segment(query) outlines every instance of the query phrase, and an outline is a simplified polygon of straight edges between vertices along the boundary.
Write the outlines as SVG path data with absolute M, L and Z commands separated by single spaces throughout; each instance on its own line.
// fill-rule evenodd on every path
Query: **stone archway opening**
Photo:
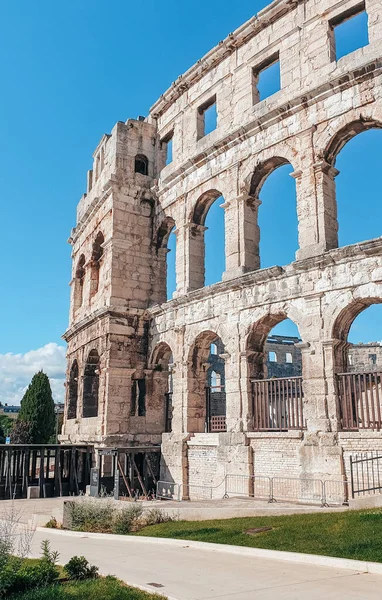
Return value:
M 174 368 L 172 351 L 169 345 L 162 341 L 154 350 L 152 359 L 153 379 L 152 400 L 159 406 L 163 405 L 163 419 L 162 432 L 168 433 L 172 432 L 173 409 L 173 372 Z
M 361 119 L 349 123 L 333 136 L 324 154 L 325 186 L 327 213 L 331 220 L 332 242 L 331 247 L 341 247 L 380 237 L 382 233 L 378 216 L 380 212 L 380 192 L 382 185 L 382 176 L 380 166 L 380 150 L 382 143 L 382 123 L 371 119 Z M 368 208 L 364 211 L 360 211 L 360 201 Z
M 254 205 L 258 212 L 257 218 L 258 224 L 258 243 L 257 241 L 260 268 L 266 268 L 276 265 L 285 265 L 294 261 L 298 247 L 298 230 L 297 207 L 296 185 L 294 180 L 291 176 L 295 170 L 292 165 L 285 157 L 273 157 L 257 166 L 252 176 L 250 187 L 250 197 L 257 199 Z
M 197 202 L 193 211 L 191 220 L 190 243 L 190 282 L 192 289 L 196 289 L 216 283 L 222 280 L 223 274 L 225 270 L 225 218 L 223 205 L 224 201 L 221 193 L 217 190 L 210 190 L 202 195 Z
M 249 404 L 250 410 L 249 420 L 250 428 L 256 431 L 277 431 L 300 430 L 307 428 L 304 416 L 302 359 L 300 346 L 301 340 L 297 326 L 289 319 L 285 313 L 268 314 L 253 325 L 247 339 L 248 375 Z
M 334 347 L 334 360 L 340 429 L 346 431 L 367 429 L 381 431 L 382 425 L 382 298 L 371 297 L 353 301 L 350 305 L 343 309 L 337 318 L 333 328 Z
M 187 429 L 189 433 L 214 433 L 226 431 L 226 401 L 225 378 L 225 347 L 220 337 L 213 332 L 208 331 L 200 334 L 195 341 L 190 352 L 188 380 L 189 384 L 187 420 Z

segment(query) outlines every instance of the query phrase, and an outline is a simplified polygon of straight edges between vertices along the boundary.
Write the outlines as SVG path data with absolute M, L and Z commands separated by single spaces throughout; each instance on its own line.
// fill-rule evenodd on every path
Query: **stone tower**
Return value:
M 157 254 L 152 244 L 155 203 L 151 190 L 156 173 L 164 166 L 166 149 L 157 139 L 155 125 L 142 119 L 117 122 L 110 135 L 104 135 L 95 151 L 93 170 L 88 173 L 87 193 L 82 197 L 77 210 L 77 223 L 70 237 L 73 264 L 71 286 L 70 323 L 64 337 L 68 344 L 67 399 L 62 441 L 104 443 L 108 445 L 118 444 L 159 442 L 163 430 L 162 413 L 145 404 L 150 381 L 147 365 L 147 354 L 149 321 L 146 311 L 151 304 L 157 302 L 159 290 L 155 288 L 153 273 L 156 269 Z

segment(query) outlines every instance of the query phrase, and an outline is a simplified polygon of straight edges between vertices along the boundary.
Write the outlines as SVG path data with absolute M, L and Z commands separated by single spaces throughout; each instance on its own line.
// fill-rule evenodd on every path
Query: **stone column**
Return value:
M 243 431 L 253 431 L 253 417 L 252 396 L 250 379 L 253 377 L 252 369 L 249 361 L 251 360 L 254 354 L 259 354 L 252 351 L 245 351 L 240 353 L 239 358 L 239 369 L 240 377 L 239 381 L 242 407 L 242 413 Z
M 258 223 L 258 211 L 261 201 L 257 198 L 245 194 L 233 200 L 226 202 L 222 206 L 225 210 L 225 240 L 226 270 L 223 276 L 223 280 L 228 280 L 242 275 L 247 272 L 260 268 L 259 248 L 260 234 Z
M 136 372 L 136 369 L 128 368 L 116 367 L 109 365 L 105 370 L 107 392 L 105 409 L 103 417 L 102 432 L 103 436 L 108 436 L 118 434 L 128 434 L 129 430 L 132 375 Z
M 243 417 L 242 397 L 240 387 L 240 381 L 238 376 L 239 368 L 239 355 L 235 353 L 233 354 L 224 353 L 219 356 L 225 360 L 225 382 L 226 404 L 226 416 L 227 432 L 239 432 L 243 430 Z
M 178 229 L 177 230 L 176 272 L 177 286 L 176 296 L 182 295 L 186 293 L 203 287 L 205 274 L 205 251 L 204 234 L 206 227 L 192 223 L 188 223 Z
M 156 273 L 154 273 L 155 289 L 155 300 L 160 304 L 166 302 L 167 298 L 167 255 L 170 250 L 165 247 L 160 247 L 157 252 L 157 259 L 155 267 L 156 269 Z
M 350 344 L 342 340 L 332 339 L 327 341 L 323 342 L 323 346 L 325 367 L 326 389 L 327 396 L 328 416 L 330 420 L 332 431 L 338 431 L 341 427 L 341 417 L 338 393 L 337 374 L 347 371 L 347 354 Z
M 171 366 L 172 380 L 172 432 L 176 434 L 181 434 L 185 430 L 183 424 L 183 389 L 182 370 L 181 365 L 175 363 Z
M 316 353 L 316 349 L 309 344 L 303 342 L 295 346 L 300 349 L 302 357 L 302 365 L 303 383 L 304 399 L 303 403 L 304 409 L 304 419 L 306 422 L 308 431 L 312 432 L 321 431 L 330 431 L 330 426 L 327 413 L 326 396 L 326 387 L 323 368 L 322 358 Z
M 338 231 L 337 210 L 336 195 L 335 178 L 340 172 L 324 160 L 314 164 L 317 200 L 318 243 L 321 253 L 334 248 L 338 248 Z

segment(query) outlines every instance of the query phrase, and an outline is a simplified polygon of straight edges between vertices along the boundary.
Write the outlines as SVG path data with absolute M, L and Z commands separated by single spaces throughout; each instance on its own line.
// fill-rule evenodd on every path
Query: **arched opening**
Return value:
M 154 375 L 153 396 L 154 400 L 158 406 L 163 406 L 163 415 L 164 419 L 163 426 L 163 430 L 166 434 L 172 431 L 173 408 L 173 356 L 172 351 L 168 344 L 162 342 L 154 350 L 152 362 L 154 370 Z
M 98 233 L 93 244 L 92 252 L 91 267 L 91 296 L 95 295 L 98 291 L 99 288 L 100 272 L 102 262 L 103 252 L 104 237 L 102 232 L 98 232 Z
M 258 211 L 260 268 L 265 268 L 277 265 L 285 265 L 294 261 L 298 245 L 298 228 L 296 190 L 295 180 L 290 176 L 293 172 L 293 167 L 285 158 L 275 157 L 258 166 L 252 176 L 250 194 L 261 202 Z
M 97 350 L 94 349 L 89 352 L 84 371 L 83 384 L 83 418 L 98 417 L 99 378 L 100 373 L 99 364 L 99 356 Z
M 175 222 L 171 217 L 167 217 L 163 221 L 158 230 L 156 238 L 156 251 L 158 259 L 158 266 L 156 276 L 159 288 L 159 302 L 164 302 L 171 299 L 176 289 L 176 237 Z
M 249 421 L 254 431 L 276 431 L 301 430 L 306 427 L 303 411 L 302 357 L 299 345 L 301 341 L 297 326 L 283 313 L 266 315 L 252 327 L 249 333 L 247 341 L 249 406 L 250 410 Z
M 74 360 L 71 367 L 70 372 L 68 385 L 67 408 L 67 419 L 75 419 L 77 416 L 78 390 L 78 383 L 79 371 L 78 364 L 77 360 Z
M 146 156 L 141 154 L 137 154 L 135 158 L 135 173 L 138 173 L 142 175 L 147 176 L 148 174 L 148 160 Z
M 189 433 L 212 432 L 221 432 L 226 431 L 226 406 L 224 346 L 222 340 L 213 332 L 208 331 L 200 334 L 197 338 L 190 352 L 189 369 L 189 386 L 187 427 Z M 217 349 L 216 353 L 210 352 L 213 347 Z
M 83 292 L 85 276 L 85 257 L 83 253 L 79 259 L 77 265 L 75 276 L 74 287 L 74 309 L 75 311 L 81 307 L 83 303 Z
M 222 277 L 225 270 L 225 226 L 224 209 L 221 205 L 225 202 L 220 192 L 216 190 L 211 190 L 201 196 L 196 204 L 192 217 L 192 226 L 190 232 L 190 285 L 190 289 L 198 289 L 205 286 L 211 285 L 222 280 Z
M 381 430 L 382 424 L 382 298 L 368 298 L 355 301 L 343 310 L 337 318 L 333 329 L 334 345 L 334 360 L 338 398 L 340 429 L 345 430 L 357 430 L 364 429 Z
M 338 243 L 339 247 L 379 237 L 382 235 L 382 228 L 378 215 L 382 214 L 381 207 L 382 172 L 381 165 L 382 129 L 372 129 L 360 133 L 351 138 L 336 156 L 335 165 L 339 172 L 335 179 L 337 207 L 338 231 Z M 361 206 L 366 207 L 363 211 Z
M 379 162 L 382 123 L 371 119 L 361 119 L 348 124 L 332 137 L 323 155 L 321 182 L 325 212 L 326 233 L 328 249 L 372 239 L 381 235 L 376 216 L 380 210 L 379 201 L 382 178 Z M 367 206 L 367 210 L 360 212 L 360 199 Z

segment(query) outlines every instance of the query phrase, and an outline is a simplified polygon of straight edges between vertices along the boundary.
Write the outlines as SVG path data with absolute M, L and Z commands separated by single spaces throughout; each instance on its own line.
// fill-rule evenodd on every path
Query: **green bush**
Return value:
M 98 567 L 89 564 L 87 560 L 84 556 L 73 556 L 69 561 L 64 567 L 65 570 L 70 580 L 79 580 L 94 579 L 98 577 Z
M 4 561 L 0 570 L 0 598 L 7 598 L 12 594 L 21 593 L 27 590 L 37 588 L 41 588 L 55 584 L 59 578 L 59 573 L 55 563 L 58 557 L 57 553 L 51 552 L 48 542 L 43 542 L 42 548 L 43 552 L 43 557 L 39 560 L 35 562 L 26 561 L 15 557 L 10 556 L 6 561 Z
M 45 525 L 46 528 L 57 529 L 61 528 L 60 527 L 58 522 L 56 518 L 55 517 L 51 517 L 50 519 Z
M 172 516 L 158 508 L 154 508 L 149 510 L 144 513 L 144 526 L 149 526 L 178 520 L 176 516 Z
M 141 505 L 135 503 L 116 511 L 113 521 L 112 525 L 112 529 L 113 533 L 124 535 L 129 533 L 139 528 L 139 523 L 143 513 L 143 509 Z
M 115 510 L 115 508 L 109 500 L 99 500 L 81 499 L 78 501 L 66 502 L 65 508 L 68 519 L 68 528 L 76 531 L 98 532 L 110 533 Z

